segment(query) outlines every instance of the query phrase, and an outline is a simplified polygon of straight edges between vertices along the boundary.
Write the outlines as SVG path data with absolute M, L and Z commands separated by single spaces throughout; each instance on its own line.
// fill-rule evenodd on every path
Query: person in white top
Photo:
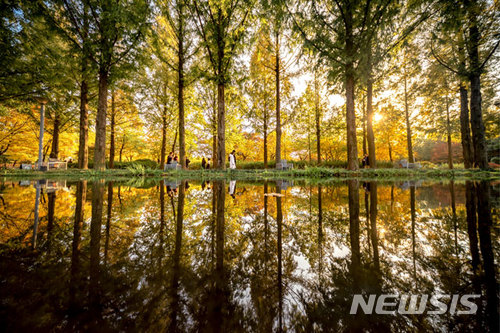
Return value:
M 233 150 L 229 155 L 230 170 L 231 169 L 236 169 L 235 151 L 236 150 Z

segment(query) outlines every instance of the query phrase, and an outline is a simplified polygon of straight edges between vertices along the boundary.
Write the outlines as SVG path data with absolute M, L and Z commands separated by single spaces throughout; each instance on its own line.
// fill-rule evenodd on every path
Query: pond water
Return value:
M 10 332 L 39 331 L 200 331 L 205 332 L 342 331 L 498 331 L 498 318 L 499 186 L 489 182 L 362 182 L 354 180 L 318 185 L 277 181 L 262 183 L 236 182 L 162 181 L 146 184 L 105 181 L 28 181 L 16 182 L 3 180 L 0 184 L 0 328 Z M 407 314 L 399 307 L 405 296 L 416 295 L 424 308 L 415 314 Z M 350 314 L 355 295 L 362 295 L 369 305 L 369 295 L 375 295 L 371 314 L 356 306 L 356 314 Z M 386 301 L 386 315 L 375 309 L 384 294 L 398 295 Z M 424 301 L 424 297 L 440 299 L 442 309 Z M 462 295 L 478 295 L 467 299 L 462 299 Z

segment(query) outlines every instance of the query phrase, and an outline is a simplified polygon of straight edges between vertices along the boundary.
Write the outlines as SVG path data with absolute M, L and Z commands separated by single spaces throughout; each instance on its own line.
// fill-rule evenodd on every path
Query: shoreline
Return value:
M 321 181 L 346 180 L 352 179 L 365 180 L 432 180 L 500 180 L 500 170 L 491 170 L 487 171 L 475 169 L 395 169 L 391 168 L 369 169 L 361 169 L 357 171 L 351 171 L 344 169 L 338 169 L 318 167 L 314 168 L 287 170 L 282 171 L 272 169 L 202 170 L 178 170 L 165 172 L 153 169 L 110 169 L 103 171 L 72 169 L 65 170 L 41 171 L 12 169 L 0 171 L 0 176 L 9 179 L 58 179 L 77 180 L 108 179 L 129 179 L 133 178 L 168 179 L 231 180 L 260 180 L 289 179 L 293 180 L 306 179 Z

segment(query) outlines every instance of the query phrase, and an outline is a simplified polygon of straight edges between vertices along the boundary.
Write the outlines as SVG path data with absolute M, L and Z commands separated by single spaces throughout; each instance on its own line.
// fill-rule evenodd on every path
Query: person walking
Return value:
M 236 169 L 236 163 L 235 154 L 235 150 L 233 150 L 229 155 L 229 159 L 230 169 Z
M 170 152 L 167 158 L 167 164 L 171 164 L 172 162 L 173 156 L 173 152 Z
M 201 165 L 202 169 L 206 169 L 206 163 L 207 163 L 204 157 L 203 156 L 201 163 Z

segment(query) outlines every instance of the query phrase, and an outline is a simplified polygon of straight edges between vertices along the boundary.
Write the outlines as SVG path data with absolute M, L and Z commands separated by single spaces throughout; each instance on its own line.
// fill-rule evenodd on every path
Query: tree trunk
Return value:
M 225 84 L 219 82 L 218 86 L 217 99 L 218 103 L 217 126 L 217 168 L 221 170 L 226 170 L 225 155 L 226 154 L 225 147 Z
M 447 126 L 447 136 L 448 156 L 448 161 L 449 169 L 453 169 L 453 153 L 452 148 L 451 129 L 450 115 L 449 108 L 449 103 L 448 96 L 446 96 L 446 106 Z
M 393 162 L 392 151 L 392 147 L 390 141 L 388 142 L 389 156 L 391 164 Z
M 88 64 L 88 47 L 84 39 L 83 44 L 83 49 L 81 69 L 82 71 L 82 78 L 80 90 L 80 117 L 79 138 L 78 167 L 81 169 L 88 169 L 88 85 L 87 81 L 88 75 L 87 76 Z M 84 5 L 84 12 L 83 35 L 86 40 L 88 30 L 88 21 L 87 14 L 88 10 L 86 5 Z
M 216 168 L 217 166 L 217 98 L 216 93 L 215 91 L 215 96 L 213 100 L 213 111 L 212 132 L 212 168 Z
M 466 77 L 466 58 L 463 31 L 459 31 L 458 36 L 459 37 L 458 44 L 458 55 L 460 63 L 460 75 L 461 73 L 459 90 L 460 96 L 460 120 L 461 140 L 464 163 L 464 167 L 467 169 L 474 167 L 474 156 L 473 149 L 470 126 L 468 94 L 465 77 Z
M 59 112 L 55 110 L 54 119 L 54 123 L 52 139 L 50 158 L 58 159 L 59 157 L 59 146 L 60 126 L 60 119 Z
M 355 88 L 355 77 L 353 60 L 355 56 L 354 44 L 354 40 L 352 28 L 353 15 L 352 8 L 348 8 L 345 14 L 345 37 L 346 35 L 345 49 L 347 58 L 347 62 L 345 66 L 346 105 L 347 148 L 348 170 L 359 170 L 358 158 L 356 129 L 355 110 L 354 96 Z
M 107 107 L 108 85 L 108 78 L 109 72 L 105 69 L 101 68 L 99 72 L 99 84 L 98 103 L 98 107 L 96 121 L 96 136 L 95 141 L 94 164 L 94 169 L 100 171 L 105 170 L 106 138 L 106 119 Z
M 404 81 L 404 92 L 405 114 L 406 127 L 407 137 L 407 144 L 408 156 L 408 160 L 410 163 L 414 163 L 413 151 L 412 144 L 412 136 L 409 116 L 408 95 L 407 83 L 406 62 L 406 54 L 405 52 L 404 69 L 404 73 L 403 77 Z
M 162 139 L 161 143 L 160 162 L 160 168 L 163 169 L 166 161 L 165 162 L 166 156 L 166 138 L 167 124 L 166 117 L 167 109 L 166 104 L 163 109 L 162 120 Z
M 179 19 L 178 42 L 178 102 L 179 138 L 179 155 L 180 163 L 183 169 L 186 169 L 186 161 L 185 138 L 185 123 L 184 100 L 184 84 L 185 86 L 184 77 L 184 37 L 183 6 L 183 2 L 178 3 L 179 9 Z
M 373 105 L 372 101 L 373 93 L 373 86 L 371 68 L 372 64 L 371 63 L 371 47 L 369 47 L 368 62 L 368 69 L 367 92 L 367 136 L 368 150 L 369 162 L 370 168 L 376 168 L 376 162 L 375 141 L 373 127 Z
M 363 152 L 363 156 L 367 154 L 367 148 L 366 129 L 366 115 L 365 100 L 365 96 L 363 96 L 362 103 L 362 109 L 363 115 L 362 120 L 363 138 L 362 148 Z
M 172 147 L 172 152 L 176 153 L 175 152 L 176 144 L 178 134 L 178 130 L 177 128 L 174 136 L 174 139 Z
M 122 144 L 120 148 L 119 157 L 119 161 L 121 164 L 122 160 L 122 157 L 125 144 L 124 140 L 123 142 L 122 140 Z
M 87 83 L 84 78 L 81 83 L 80 98 L 80 116 L 79 139 L 78 164 L 79 169 L 88 169 L 88 88 Z M 84 66 L 81 67 L 86 67 L 86 65 Z
M 464 165 L 466 169 L 472 168 L 474 159 L 473 154 L 473 149 L 470 130 L 469 116 L 468 97 L 468 92 L 466 87 L 463 81 L 460 85 L 460 114 L 461 140 L 463 152 Z
M 320 118 L 321 116 L 319 102 L 319 89 L 317 81 L 316 72 L 315 73 L 314 83 L 315 87 L 315 117 L 316 129 L 317 151 L 317 164 L 319 165 L 321 162 L 321 143 L 320 141 L 321 137 Z
M 280 101 L 280 63 L 279 36 L 279 32 L 276 28 L 275 45 L 275 77 L 276 109 L 276 143 L 275 158 L 276 166 L 278 166 L 278 163 L 281 163 L 281 138 L 282 132 L 281 128 Z
M 265 105 L 264 110 L 264 114 L 263 119 L 264 125 L 263 123 L 264 144 L 263 142 L 264 148 L 264 169 L 267 169 L 268 167 L 268 132 L 268 121 L 267 108 Z
M 312 159 L 311 144 L 311 140 L 310 136 L 311 136 L 310 132 L 308 130 L 308 148 L 309 160 L 309 164 L 311 164 Z
M 115 119 L 116 113 L 115 96 L 115 92 L 113 89 L 111 96 L 111 112 L 110 133 L 110 142 L 109 163 L 109 168 L 112 169 L 114 168 L 115 150 L 115 126 L 116 124 Z
M 468 50 L 469 54 L 470 74 L 469 72 L 471 90 L 470 109 L 471 120 L 472 138 L 474 149 L 474 159 L 476 166 L 482 169 L 488 169 L 488 162 L 486 146 L 485 131 L 482 115 L 482 104 L 480 76 L 482 70 L 479 58 L 479 46 L 481 37 L 480 34 L 477 19 L 477 13 L 476 13 L 478 5 L 476 0 L 472 0 L 469 4 L 467 10 L 469 30 L 469 45 Z
M 358 162 L 357 149 L 356 126 L 355 121 L 354 98 L 354 74 L 352 73 L 353 69 L 352 64 L 348 66 L 346 77 L 346 111 L 347 133 L 347 146 L 348 170 L 358 170 L 359 167 Z

